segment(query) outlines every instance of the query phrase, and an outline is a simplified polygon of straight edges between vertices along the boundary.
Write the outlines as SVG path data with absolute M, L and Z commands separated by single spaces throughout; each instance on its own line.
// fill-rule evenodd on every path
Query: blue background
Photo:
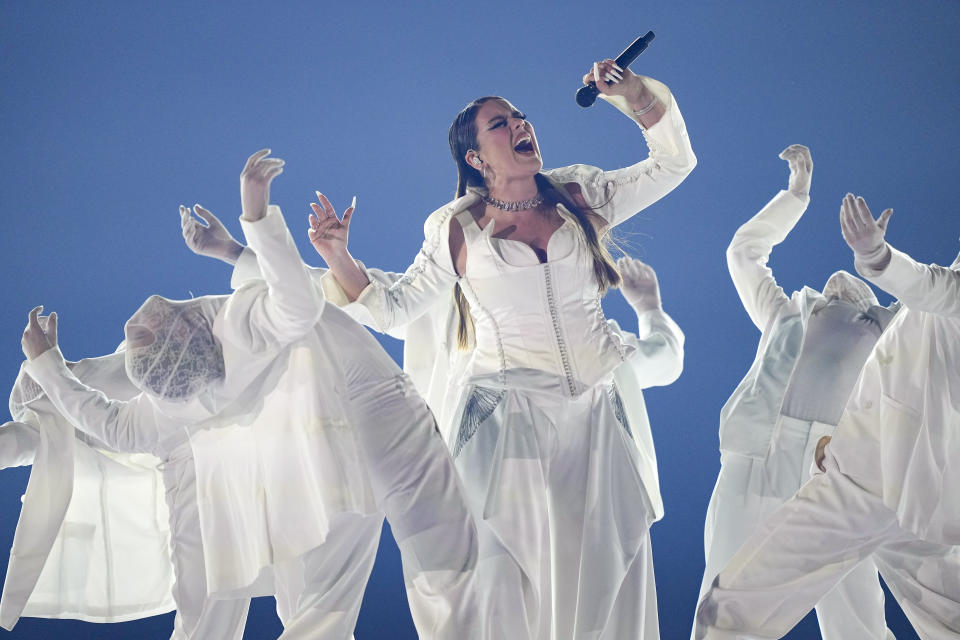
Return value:
M 267 145 L 288 164 L 272 189 L 308 263 L 322 264 L 306 240 L 308 204 L 321 188 L 340 210 L 357 194 L 350 250 L 368 264 L 395 270 L 406 268 L 420 245 L 424 216 L 451 198 L 457 181 L 446 143 L 446 130 L 456 111 L 476 96 L 501 93 L 526 112 L 535 125 L 547 168 L 582 162 L 610 169 L 631 164 L 647 154 L 637 129 L 606 103 L 583 111 L 572 98 L 592 60 L 612 57 L 638 35 L 652 28 L 658 38 L 632 68 L 670 85 L 684 114 L 700 165 L 677 190 L 617 230 L 631 253 L 656 267 L 666 309 L 686 331 L 686 367 L 676 384 L 646 393 L 657 446 L 666 515 L 652 530 L 663 638 L 682 638 L 688 633 L 703 565 L 702 520 L 718 467 L 717 412 L 752 360 L 760 334 L 743 311 L 725 268 L 724 250 L 735 229 L 786 184 L 787 166 L 776 154 L 791 142 L 809 145 L 814 161 L 812 204 L 790 237 L 774 251 L 771 266 L 787 292 L 808 284 L 819 289 L 832 271 L 853 266 L 837 224 L 840 199 L 848 190 L 865 196 L 874 211 L 895 208 L 887 239 L 922 261 L 949 264 L 957 253 L 960 224 L 953 207 L 958 177 L 958 2 L 525 2 L 304 2 L 266 3 L 26 2 L 0 1 L 0 186 L 2 291 L 0 379 L 12 384 L 22 358 L 19 341 L 29 308 L 40 303 L 59 312 L 61 348 L 71 360 L 107 353 L 122 339 L 122 324 L 150 293 L 179 298 L 228 291 L 229 266 L 192 255 L 181 242 L 177 204 L 200 202 L 220 216 L 239 239 L 238 175 L 248 154 Z M 358 639 L 415 637 L 405 604 L 396 548 L 386 536 L 355 633 Z M 23 618 L 11 638 L 167 638 L 173 623 L 170 615 L 112 626 Z M 29 469 L 0 472 L 0 548 L 9 549 Z M 271 599 L 259 599 L 251 612 L 247 636 L 267 639 L 280 633 Z M 630 328 L 637 324 L 618 292 L 607 299 L 608 313 Z M 915 636 L 889 597 L 890 625 L 900 639 Z M 789 638 L 816 637 L 810 619 Z M 399 360 L 400 344 L 384 338 L 385 347 Z

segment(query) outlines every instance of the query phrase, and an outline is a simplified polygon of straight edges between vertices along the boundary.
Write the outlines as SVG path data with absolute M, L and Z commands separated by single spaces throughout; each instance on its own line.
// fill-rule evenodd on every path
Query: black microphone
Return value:
M 622 69 L 626 69 L 649 45 L 654 40 L 655 34 L 649 30 L 646 34 L 638 38 L 630 45 L 615 59 L 615 63 Z M 599 93 L 595 83 L 592 81 L 579 89 L 576 94 L 576 101 L 580 106 L 585 108 L 593 105 Z M 612 83 L 606 80 L 607 84 L 612 84 Z

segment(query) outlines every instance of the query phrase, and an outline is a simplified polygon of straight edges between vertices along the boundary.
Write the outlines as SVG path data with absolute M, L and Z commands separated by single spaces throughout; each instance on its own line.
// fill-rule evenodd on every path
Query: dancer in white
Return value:
M 543 172 L 537 138 L 524 115 L 503 98 L 480 98 L 459 114 L 450 129 L 450 145 L 459 173 L 458 199 L 431 214 L 425 225 L 425 241 L 412 266 L 400 276 L 358 266 L 346 249 L 350 215 L 340 221 L 323 197 L 315 206 L 310 239 L 331 269 L 324 282 L 326 298 L 376 330 L 396 332 L 405 338 L 405 367 L 439 417 L 472 508 L 482 522 L 481 563 L 494 556 L 505 560 L 499 577 L 524 596 L 501 604 L 498 614 L 506 637 L 603 640 L 659 637 L 649 527 L 661 513 L 656 487 L 647 483 L 649 467 L 631 437 L 632 416 L 621 411 L 630 392 L 617 393 L 612 372 L 635 351 L 605 320 L 599 300 L 605 290 L 621 281 L 602 239 L 609 229 L 669 193 L 689 174 L 696 162 L 674 97 L 663 84 L 620 69 L 610 60 L 598 63 L 583 79 L 596 81 L 604 96 L 641 126 L 651 157 L 617 172 L 579 165 Z M 642 336 L 662 317 L 662 310 L 652 309 L 641 315 Z M 493 598 L 504 589 L 501 584 L 482 585 L 484 597 Z M 448 313 L 455 289 L 460 296 L 459 315 Z
M 325 502 L 301 500 L 297 520 L 289 513 L 273 513 L 267 527 L 255 528 L 264 509 L 261 501 L 276 489 L 314 499 L 325 471 L 319 463 L 305 468 L 286 456 L 287 465 L 259 466 L 280 444 L 316 456 L 326 431 L 344 421 L 335 407 L 302 406 L 311 421 L 309 430 L 286 415 L 268 416 L 278 421 L 275 435 L 261 428 L 255 438 L 236 438 L 231 423 L 256 421 L 258 404 L 267 408 L 303 397 L 285 374 L 305 377 L 310 371 L 309 351 L 286 348 L 313 327 L 322 308 L 322 298 L 315 294 L 278 209 L 268 206 L 270 181 L 282 171 L 282 162 L 263 151 L 251 156 L 241 176 L 243 211 L 241 222 L 248 240 L 259 248 L 267 279 L 228 296 L 209 296 L 179 303 L 151 296 L 126 324 L 125 364 L 128 376 L 141 392 L 128 401 L 112 400 L 79 381 L 65 365 L 57 345 L 56 314 L 50 316 L 45 329 L 38 321 L 39 307 L 33 310 L 21 344 L 27 357 L 26 372 L 40 385 L 56 409 L 82 430 L 117 451 L 151 453 L 162 460 L 170 529 L 170 550 L 174 568 L 173 596 L 178 609 L 172 638 L 241 638 L 249 602 L 244 598 L 215 600 L 207 596 L 269 579 L 272 564 L 297 558 L 322 543 L 332 498 Z M 336 487 L 356 511 L 375 510 L 366 495 L 348 495 L 348 485 Z M 222 572 L 221 553 L 230 558 L 242 557 L 246 562 Z M 196 473 L 220 461 L 216 483 Z M 202 519 L 203 513 L 226 511 L 230 517 Z M 216 453 L 210 453 L 209 441 L 216 441 Z M 188 428 L 196 429 L 192 444 Z
M 469 513 L 449 454 L 429 410 L 409 380 L 367 330 L 335 306 L 325 305 L 313 333 L 328 360 L 330 386 L 314 390 L 319 399 L 335 395 L 343 404 L 351 426 L 340 435 L 347 443 L 360 442 L 363 459 L 343 459 L 338 464 L 369 489 L 378 507 L 378 524 L 385 513 L 401 552 L 408 599 L 419 635 L 426 639 L 496 638 L 499 634 L 487 630 L 487 625 L 494 622 L 473 593 L 477 539 L 473 516 Z M 203 209 L 203 224 L 188 216 L 183 217 L 183 232 L 188 246 L 197 253 L 235 264 L 232 283 L 237 290 L 266 277 L 256 251 L 237 242 L 215 216 Z M 345 617 L 347 635 L 355 625 L 369 568 L 362 573 L 355 569 L 361 555 L 348 556 L 327 543 L 314 552 L 314 562 L 324 560 L 326 573 L 349 605 L 350 616 Z M 345 541 L 365 537 L 358 520 L 331 521 L 330 533 Z M 363 558 L 372 564 L 376 549 L 375 542 Z M 318 280 L 326 269 L 310 269 L 311 275 Z M 505 592 L 503 598 L 519 597 Z M 349 579 L 354 573 L 363 580 Z M 350 448 L 341 443 L 338 450 Z
M 32 465 L 9 557 L 0 608 L 0 626 L 11 631 L 20 617 L 69 618 L 93 622 L 118 622 L 165 613 L 176 608 L 172 598 L 173 571 L 169 555 L 170 536 L 160 460 L 149 454 L 126 454 L 117 452 L 74 428 L 70 421 L 58 411 L 35 382 L 21 369 L 10 396 L 9 408 L 13 421 L 0 426 L 0 468 Z M 106 391 L 112 398 L 129 399 L 139 393 L 126 376 L 122 352 L 68 364 L 73 374 L 86 384 Z
M 806 286 L 788 298 L 767 265 L 772 248 L 784 240 L 808 206 L 813 164 L 808 148 L 794 144 L 779 154 L 790 166 L 788 189 L 780 192 L 758 213 L 737 230 L 727 250 L 728 267 L 744 308 L 762 334 L 754 362 L 720 413 L 721 468 L 707 512 L 704 539 L 706 563 L 701 595 L 753 530 L 808 479 L 818 441 L 833 432 L 862 367 L 894 312 L 881 306 L 867 284 L 842 270 L 830 275 L 822 294 Z M 891 636 L 885 625 L 884 598 L 873 562 L 864 561 L 816 605 L 823 640 L 880 640 Z
M 871 557 L 921 639 L 960 639 L 960 502 L 960 394 L 956 387 L 960 357 L 960 258 L 950 268 L 921 264 L 883 242 L 891 209 L 875 221 L 863 199 L 846 196 L 841 211 L 842 234 L 854 252 L 857 272 L 900 299 L 905 308 L 896 316 L 869 356 L 834 436 L 823 453 L 823 468 L 755 532 L 722 570 L 698 606 L 695 637 L 715 639 L 779 638 L 790 630 L 802 616 L 860 562 Z

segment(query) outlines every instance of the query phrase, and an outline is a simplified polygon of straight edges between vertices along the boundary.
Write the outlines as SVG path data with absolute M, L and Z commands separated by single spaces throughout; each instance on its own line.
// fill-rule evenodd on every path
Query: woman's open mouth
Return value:
M 528 135 L 523 137 L 515 144 L 514 149 L 515 152 L 525 155 L 530 155 L 536 153 L 532 141 L 532 137 Z

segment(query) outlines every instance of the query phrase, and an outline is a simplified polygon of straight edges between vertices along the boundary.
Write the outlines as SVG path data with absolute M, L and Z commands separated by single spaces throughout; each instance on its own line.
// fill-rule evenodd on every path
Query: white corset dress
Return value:
M 609 376 L 633 349 L 612 330 L 603 313 L 600 296 L 593 274 L 592 260 L 575 220 L 561 205 L 559 210 L 565 221 L 550 238 L 547 247 L 547 261 L 542 264 L 531 247 L 523 242 L 492 237 L 493 223 L 480 230 L 468 209 L 455 217 L 463 229 L 467 247 L 466 275 L 460 282 L 470 306 L 475 326 L 476 345 L 464 378 L 473 381 L 484 380 L 495 385 L 526 388 L 533 379 L 538 388 L 550 387 L 566 396 L 575 397 Z
M 604 318 L 589 253 L 572 216 L 561 208 L 565 222 L 549 239 L 545 264 L 526 243 L 492 237 L 492 223 L 481 230 L 468 210 L 457 214 L 467 246 L 466 275 L 459 281 L 471 306 L 476 345 L 466 369 L 455 419 L 457 434 L 450 446 L 470 506 L 482 521 L 481 566 L 505 553 L 511 566 L 483 588 L 503 628 L 503 636 L 541 640 L 636 637 L 655 638 L 657 633 L 648 528 L 655 516 L 638 471 L 638 458 L 612 372 L 635 347 L 625 344 Z

